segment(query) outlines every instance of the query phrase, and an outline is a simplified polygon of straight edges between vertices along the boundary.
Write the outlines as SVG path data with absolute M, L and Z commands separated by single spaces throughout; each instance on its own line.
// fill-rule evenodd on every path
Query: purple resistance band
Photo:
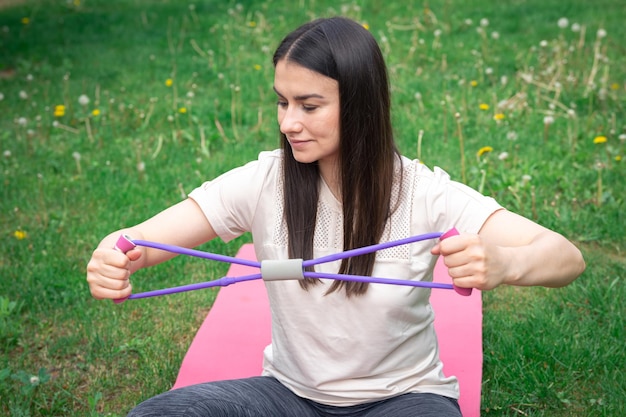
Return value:
M 305 271 L 304 268 L 324 263 L 332 262 L 354 256 L 358 256 L 384 249 L 426 240 L 439 238 L 443 239 L 458 234 L 455 228 L 445 233 L 437 232 L 414 236 L 399 240 L 377 244 L 305 261 L 297 260 L 273 261 L 278 266 L 278 273 L 268 268 L 273 278 L 268 278 L 269 274 L 265 279 L 287 279 L 318 278 L 361 282 L 409 286 L 440 289 L 453 289 L 460 294 L 466 296 L 471 294 L 471 288 L 461 288 L 451 284 L 429 282 L 355 275 L 335 274 Z M 125 253 L 136 246 L 142 246 L 184 255 L 259 268 L 266 266 L 261 262 L 232 257 L 171 245 L 141 240 L 132 240 L 129 236 L 121 235 L 116 244 L 115 248 Z M 133 294 L 127 298 L 131 299 L 145 298 L 215 287 L 227 286 L 235 283 L 265 278 L 261 272 L 238 277 L 224 277 L 216 280 L 193 284 Z M 291 263 L 287 267 L 293 269 L 294 261 L 299 271 L 293 276 L 286 275 L 279 270 L 284 268 L 286 263 Z M 125 300 L 114 300 L 119 303 Z

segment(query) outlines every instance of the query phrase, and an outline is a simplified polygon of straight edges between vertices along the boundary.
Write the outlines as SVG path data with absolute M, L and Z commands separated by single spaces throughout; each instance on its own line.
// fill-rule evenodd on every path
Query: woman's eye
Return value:
M 279 100 L 277 102 L 277 106 L 283 108 L 287 107 L 287 102 Z
M 309 112 L 313 111 L 317 109 L 317 106 L 307 105 L 302 105 L 303 109 L 307 112 Z

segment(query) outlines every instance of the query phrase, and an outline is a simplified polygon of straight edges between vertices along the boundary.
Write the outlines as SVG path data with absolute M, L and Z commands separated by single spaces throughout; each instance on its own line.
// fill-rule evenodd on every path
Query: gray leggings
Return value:
M 158 416 L 179 417 L 328 417 L 332 416 L 359 417 L 462 417 L 457 400 L 433 394 L 409 393 L 385 400 L 348 407 L 339 407 L 324 405 L 299 397 L 272 377 L 255 377 L 246 379 L 223 381 L 200 384 L 169 391 L 143 402 L 130 412 L 129 417 L 154 417 Z

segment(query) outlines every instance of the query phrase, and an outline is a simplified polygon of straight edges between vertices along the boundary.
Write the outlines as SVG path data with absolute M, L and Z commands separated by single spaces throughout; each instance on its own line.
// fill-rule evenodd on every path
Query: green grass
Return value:
M 259 151 L 277 147 L 271 54 L 282 36 L 311 17 L 343 14 L 367 23 L 383 48 L 392 77 L 396 135 L 403 154 L 443 168 L 512 209 L 568 236 L 582 247 L 588 263 L 587 272 L 571 286 L 560 290 L 503 288 L 484 294 L 484 376 L 482 405 L 485 416 L 618 416 L 626 409 L 625 332 L 624 240 L 626 61 L 624 48 L 626 12 L 621 1 L 535 0 L 504 2 L 448 0 L 437 2 L 366 1 L 340 4 L 330 1 L 198 1 L 194 2 L 121 0 L 75 2 L 25 1 L 0 9 L 0 140 L 2 184 L 0 190 L 0 414 L 16 416 L 123 415 L 137 402 L 170 388 L 188 344 L 215 297 L 214 289 L 117 305 L 91 299 L 85 280 L 85 265 L 98 241 L 108 232 L 139 221 L 176 202 L 204 180 L 255 158 Z M 226 272 L 225 265 L 182 258 L 137 274 L 133 282 L 137 291 L 218 278 Z M 202 248 L 232 255 L 248 235 L 230 243 L 211 242 Z M 567 29 L 557 27 L 561 16 L 570 19 Z M 66 106 L 62 117 L 53 114 L 58 105 Z M 555 122 L 545 127 L 544 117 L 552 116 Z M 583 31 L 572 32 L 571 24 L 578 23 Z M 597 38 L 599 28 L 606 30 L 607 37 Z M 78 103 L 82 94 L 89 98 L 89 104 Z M 601 135 L 607 143 L 593 143 Z

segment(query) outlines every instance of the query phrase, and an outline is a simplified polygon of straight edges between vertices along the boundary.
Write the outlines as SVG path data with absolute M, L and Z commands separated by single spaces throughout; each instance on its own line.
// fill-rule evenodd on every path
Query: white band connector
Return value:
M 288 259 L 286 260 L 263 260 L 261 263 L 261 273 L 263 280 L 267 281 L 284 280 L 300 280 L 304 279 L 303 270 L 303 259 Z

